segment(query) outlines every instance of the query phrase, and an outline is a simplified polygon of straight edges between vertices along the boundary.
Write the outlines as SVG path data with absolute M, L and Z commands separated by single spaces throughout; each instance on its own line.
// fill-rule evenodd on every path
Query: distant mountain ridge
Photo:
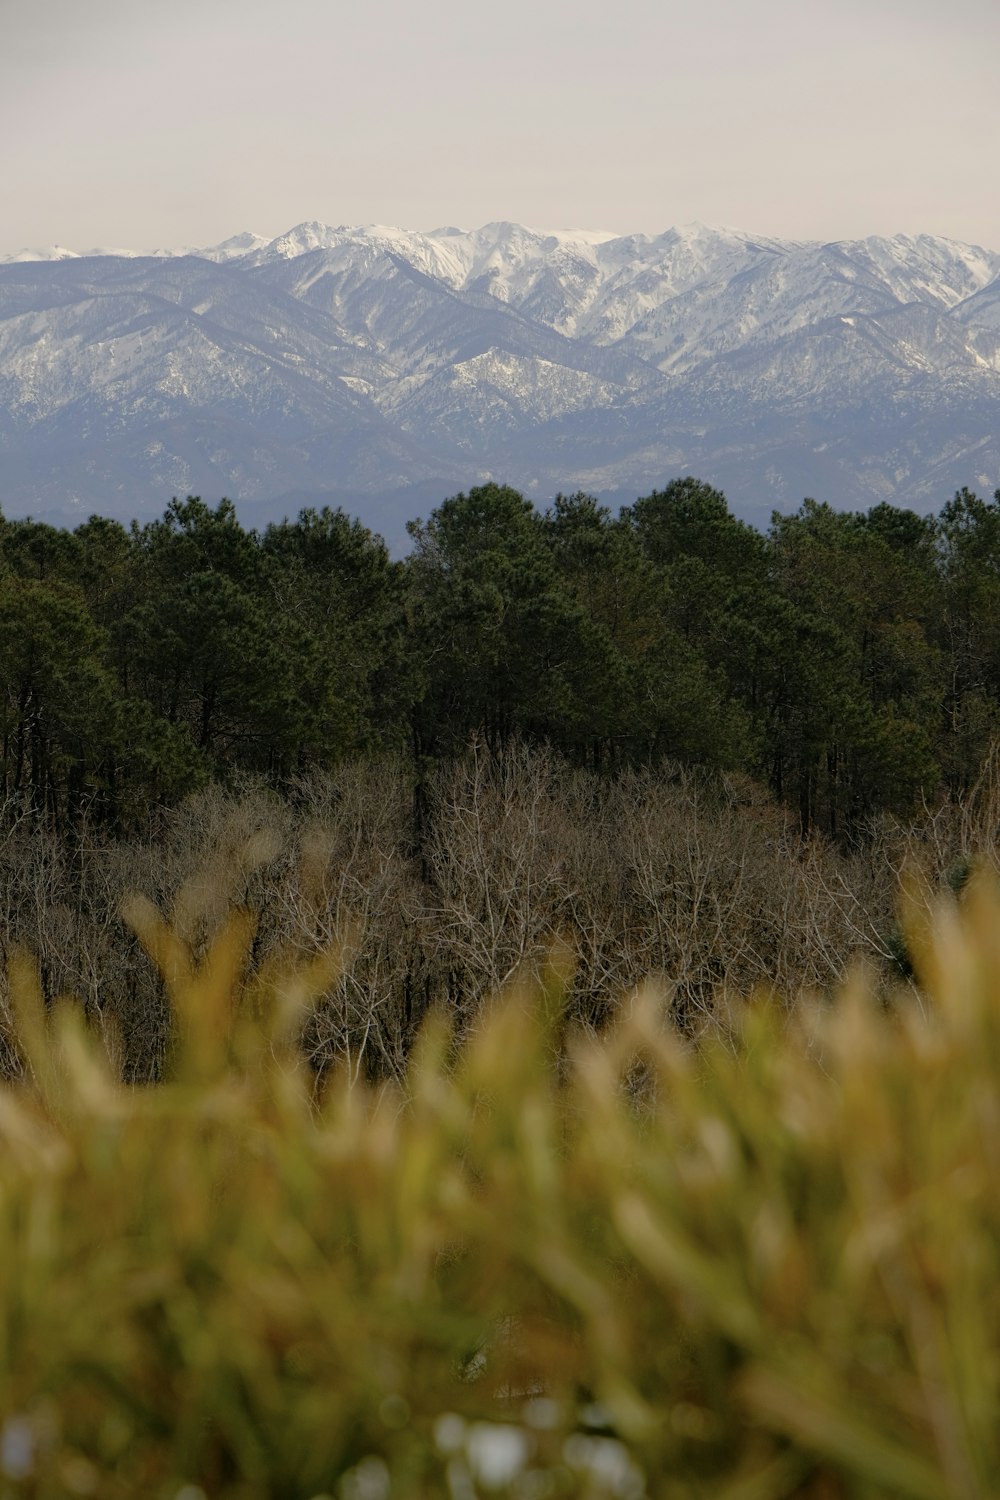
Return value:
M 158 514 L 173 494 L 229 495 L 255 521 L 311 503 L 342 503 L 399 543 L 404 518 L 490 475 L 543 500 L 561 488 L 632 498 L 681 472 L 693 472 L 727 490 L 735 509 L 757 521 L 810 495 L 851 507 L 884 500 L 934 509 L 960 484 L 989 489 L 1000 483 L 1000 253 L 925 234 L 832 243 L 791 242 L 694 225 L 653 236 L 534 230 L 508 223 L 422 233 L 384 226 L 352 227 L 305 223 L 270 241 L 247 232 L 208 249 L 157 253 L 32 251 L 0 261 L 0 507 L 73 523 L 93 511 L 124 516 Z

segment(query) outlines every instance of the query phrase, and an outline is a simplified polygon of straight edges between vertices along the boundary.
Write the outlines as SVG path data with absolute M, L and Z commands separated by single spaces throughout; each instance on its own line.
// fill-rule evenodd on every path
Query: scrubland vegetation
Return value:
M 663 984 L 673 1022 L 691 1037 L 713 1025 L 720 992 L 741 995 L 766 985 L 792 1000 L 803 989 L 827 994 L 862 959 L 882 987 L 905 976 L 909 962 L 896 917 L 902 870 L 919 869 L 933 888 L 958 887 L 975 856 L 992 861 L 1000 812 L 1000 751 L 967 797 L 908 823 L 885 816 L 853 852 L 817 835 L 803 841 L 796 818 L 740 775 L 711 778 L 675 765 L 625 771 L 613 778 L 573 768 L 552 752 L 516 743 L 494 756 L 482 741 L 423 781 L 420 845 L 413 843 L 413 772 L 402 759 L 367 759 L 296 781 L 286 796 L 257 783 L 229 791 L 214 786 L 159 814 L 145 837 L 101 838 L 96 830 L 71 845 L 25 813 L 0 843 L 0 959 L 21 948 L 36 957 L 46 995 L 72 992 L 101 1032 L 123 1079 L 148 1083 L 162 1076 L 171 1020 L 161 977 L 120 918 L 121 905 L 136 891 L 155 903 L 199 959 L 230 909 L 245 910 L 255 922 L 249 965 L 254 972 L 340 945 L 343 961 L 300 1041 L 317 1074 L 344 1060 L 354 1077 L 402 1079 L 413 1040 L 427 1011 L 442 1009 L 462 1034 L 476 1026 L 482 1006 L 509 982 L 538 976 L 555 940 L 573 957 L 565 1005 L 574 1022 L 597 1034 L 612 1021 L 623 994 L 651 976 Z M 0 1011 L 0 1070 L 10 1072 L 15 1052 Z
M 323 930 L 323 946 L 254 963 L 257 923 L 243 910 L 221 914 L 212 884 L 177 901 L 171 926 L 148 900 L 133 898 L 125 916 L 162 973 L 171 1041 L 158 1085 L 124 1086 L 98 1009 L 68 998 L 47 1006 L 33 961 L 18 952 L 8 962 L 8 1032 L 12 1078 L 0 1091 L 0 1485 L 8 1496 L 286 1497 L 537 1496 L 968 1500 L 1000 1486 L 1000 1200 L 995 1153 L 1000 1110 L 1000 905 L 994 888 L 976 876 L 942 906 L 914 879 L 900 908 L 917 981 L 890 996 L 856 972 L 836 994 L 793 1005 L 770 993 L 720 999 L 695 1040 L 672 1023 L 670 990 L 648 983 L 627 993 L 600 1034 L 573 1018 L 571 955 L 557 947 L 536 980 L 481 1005 L 470 1025 L 438 1006 L 425 1016 L 398 1078 L 366 1083 L 346 1050 L 319 1079 L 296 1043 L 353 959 L 349 940 Z
M 92 520 L 72 534 L 0 519 L 0 1497 L 292 1497 L 743 1500 L 986 1500 L 1000 1490 L 1000 896 L 1000 505 L 965 493 L 926 520 L 886 506 L 852 517 L 809 503 L 759 537 L 697 481 L 680 481 L 613 518 L 583 495 L 540 517 L 514 492 L 490 485 L 448 502 L 413 530 L 414 554 L 397 565 L 365 530 L 330 512 L 246 534 L 230 508 L 188 500 L 144 530 Z

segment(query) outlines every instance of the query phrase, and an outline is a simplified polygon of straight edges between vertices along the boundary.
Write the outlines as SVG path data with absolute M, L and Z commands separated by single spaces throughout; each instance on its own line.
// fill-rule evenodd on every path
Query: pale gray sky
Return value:
M 828 238 L 923 230 L 1000 248 L 1000 0 L 514 0 L 488 5 L 475 0 L 87 0 L 0 0 L 0 255 L 28 245 L 136 247 L 212 243 L 245 228 L 273 236 L 306 218 L 336 223 L 383 222 L 420 228 L 511 219 L 533 225 L 655 232 L 693 219 L 787 237 Z

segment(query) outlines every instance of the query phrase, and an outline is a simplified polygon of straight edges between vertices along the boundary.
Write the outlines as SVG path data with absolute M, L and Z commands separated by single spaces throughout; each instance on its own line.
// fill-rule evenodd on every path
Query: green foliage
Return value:
M 381 540 L 337 510 L 306 511 L 259 534 L 243 529 L 230 502 L 174 501 L 160 520 L 129 530 L 95 516 L 72 533 L 0 517 L 0 616 L 5 623 L 0 772 L 7 795 L 68 830 L 87 812 L 124 831 L 147 805 L 170 802 L 212 778 L 231 783 L 249 771 L 280 785 L 358 754 L 409 751 L 422 783 L 433 764 L 481 736 L 495 755 L 519 738 L 552 745 L 575 765 L 607 772 L 674 759 L 713 772 L 747 772 L 795 810 L 801 829 L 856 844 L 880 813 L 899 814 L 970 789 L 1000 725 L 1000 505 L 962 490 L 936 516 L 921 517 L 885 504 L 854 514 L 808 500 L 763 535 L 733 516 L 722 493 L 691 477 L 672 481 L 614 515 L 588 494 L 560 495 L 543 515 L 513 488 L 489 482 L 452 497 L 410 528 L 414 549 L 403 563 L 391 561 Z M 422 837 L 419 788 L 414 839 Z
M 775 756 L 793 751 L 782 770 L 786 780 L 792 779 L 806 827 L 814 820 L 834 831 L 884 808 L 902 811 L 938 779 L 936 718 L 943 690 L 941 653 L 927 635 L 934 618 L 936 581 L 926 553 L 917 559 L 885 537 L 894 534 L 888 507 L 881 507 L 870 525 L 866 519 L 807 501 L 795 516 L 775 517 L 771 535 L 774 571 L 786 606 L 786 626 L 797 639 L 796 649 L 777 650 L 786 674 L 775 699 L 777 723 L 791 727 L 792 734 L 775 736 Z
M 69 583 L 40 581 L 15 575 L 0 580 L 0 742 L 3 748 L 3 789 L 15 801 L 26 796 L 37 813 L 49 813 L 58 821 L 71 820 L 91 791 L 93 758 L 107 752 L 114 739 L 115 690 L 113 677 L 104 664 L 106 644 L 103 631 L 92 622 L 79 590 Z
M 163 520 L 147 526 L 137 539 L 141 590 L 122 627 L 126 636 L 140 644 L 130 663 L 143 697 L 165 721 L 184 730 L 195 747 L 221 768 L 236 760 L 258 766 L 275 738 L 279 745 L 289 732 L 290 703 L 282 664 L 284 655 L 267 611 L 259 549 L 253 536 L 242 532 L 231 504 L 223 501 L 214 513 L 197 499 L 171 505 Z
M 530 502 L 509 487 L 487 484 L 443 502 L 426 523 L 414 523 L 410 529 L 414 544 L 407 591 L 408 621 L 421 680 L 415 715 L 416 739 L 421 751 L 448 752 L 462 744 L 472 730 L 481 729 L 491 747 L 498 747 L 520 729 L 544 723 L 546 713 L 564 711 L 569 702 L 569 669 L 575 638 L 573 614 L 557 580 L 540 521 Z
M 402 567 L 391 562 L 384 544 L 341 512 L 304 510 L 295 522 L 269 526 L 262 541 L 270 616 L 269 630 L 282 655 L 284 672 L 294 674 L 293 694 L 300 728 L 292 765 L 322 764 L 362 750 L 397 744 L 408 699 L 409 672 L 403 648 Z
M 952 778 L 962 787 L 972 784 L 1000 720 L 1000 501 L 1000 490 L 987 502 L 964 488 L 942 509 L 939 528 L 940 567 L 945 587 L 944 626 L 947 637 L 951 669 L 944 707 L 947 726 L 946 753 Z
M 577 630 L 575 701 L 583 706 L 577 742 L 593 744 L 596 763 L 677 758 L 689 763 L 732 767 L 740 763 L 747 748 L 748 727 L 744 716 L 729 694 L 723 662 L 714 650 L 710 618 L 716 623 L 726 607 L 725 596 L 708 580 L 690 575 L 703 564 L 687 555 L 664 556 L 670 508 L 667 494 L 651 496 L 615 521 L 587 495 L 557 498 L 545 524 L 558 569 L 582 618 Z M 695 599 L 703 601 L 696 630 L 693 617 Z M 649 536 L 659 521 L 656 544 Z
M 208 780 L 259 771 L 280 780 L 313 765 L 329 765 L 348 753 L 400 742 L 407 674 L 401 660 L 400 568 L 390 563 L 383 544 L 339 513 L 304 512 L 297 522 L 270 528 L 263 539 L 241 527 L 229 501 L 213 509 L 193 497 L 172 503 L 161 520 L 130 531 L 95 516 L 71 535 L 35 523 L 0 521 L 0 680 L 3 684 L 2 769 L 6 794 L 17 802 L 21 794 L 69 831 L 85 809 L 90 817 L 126 829 L 143 820 L 150 804 L 175 801 Z

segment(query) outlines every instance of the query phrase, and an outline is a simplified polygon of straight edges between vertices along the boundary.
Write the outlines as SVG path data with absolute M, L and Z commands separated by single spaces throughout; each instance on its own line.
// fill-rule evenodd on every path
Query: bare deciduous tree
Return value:
M 761 986 L 788 997 L 832 988 L 858 952 L 877 965 L 899 958 L 894 913 L 902 867 L 917 866 L 930 886 L 958 882 L 974 857 L 1000 865 L 1000 748 L 996 746 L 965 803 L 940 803 L 911 825 L 883 818 L 853 854 L 817 837 L 803 840 L 789 815 L 744 777 L 708 778 L 674 766 L 625 771 L 612 778 L 570 768 L 551 751 L 515 742 L 496 752 L 480 742 L 431 777 L 416 843 L 412 772 L 403 760 L 367 759 L 299 781 L 283 799 L 259 783 L 205 790 L 159 819 L 147 837 L 118 842 L 83 828 L 71 847 L 11 805 L 0 824 L 0 960 L 20 945 L 37 955 L 47 996 L 72 991 L 101 1030 L 124 1077 L 137 1081 L 158 1076 L 169 1041 L 170 1020 L 161 982 L 118 913 L 129 890 L 151 897 L 199 960 L 234 905 L 254 914 L 253 969 L 336 948 L 342 957 L 337 977 L 304 1030 L 302 1044 L 318 1070 L 342 1063 L 353 1076 L 402 1076 L 414 1031 L 429 1005 L 445 1005 L 460 1030 L 474 1027 L 483 1001 L 516 978 L 538 976 L 557 940 L 572 951 L 576 964 L 566 1003 L 576 1022 L 599 1029 L 634 986 L 656 975 L 668 1007 L 693 1031 L 715 1023 L 721 995 L 746 995 Z M 4 978 L 0 974 L 0 1071 L 17 1069 Z

